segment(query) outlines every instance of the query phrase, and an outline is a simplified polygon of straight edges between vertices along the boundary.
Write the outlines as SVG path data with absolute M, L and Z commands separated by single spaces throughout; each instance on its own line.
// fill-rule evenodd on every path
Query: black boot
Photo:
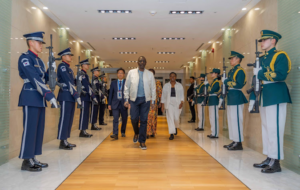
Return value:
M 39 162 L 36 158 L 33 158 L 33 160 L 34 164 L 42 168 L 47 168 L 48 166 L 48 164 L 47 163 L 43 163 Z
M 242 143 L 240 142 L 235 142 L 233 145 L 227 148 L 229 150 L 243 150 Z
M 42 168 L 39 166 L 34 164 L 34 163 L 33 159 L 24 159 L 22 165 L 21 170 L 24 170 L 33 172 L 42 171 Z
M 171 134 L 169 138 L 169 140 L 173 140 L 174 138 L 174 134 Z
M 281 169 L 279 160 L 275 159 L 271 159 L 271 160 L 268 166 L 262 169 L 261 172 L 264 173 L 270 173 L 281 172 Z
M 253 164 L 253 167 L 258 168 L 264 168 L 268 166 L 271 160 L 271 158 L 267 157 L 268 158 L 260 163 L 257 163 Z
M 175 128 L 176 130 L 175 135 L 177 135 L 177 128 Z
M 97 125 L 96 124 L 92 124 L 91 126 L 91 130 L 101 130 L 102 128 L 97 127 Z
M 59 149 L 70 150 L 74 149 L 70 146 L 69 147 L 69 142 L 68 144 L 67 140 L 61 140 L 60 142 Z
M 224 145 L 223 148 L 227 148 L 231 147 L 234 143 L 234 140 L 233 142 L 227 145 Z
M 80 137 L 91 138 L 92 135 L 87 133 L 85 130 L 81 130 L 79 136 Z
M 107 123 L 106 123 L 102 122 L 104 123 L 99 123 L 99 125 L 107 125 Z
M 195 123 L 195 120 L 190 119 L 192 120 L 188 121 L 188 123 Z
M 204 131 L 204 129 L 202 128 L 197 128 L 196 131 Z

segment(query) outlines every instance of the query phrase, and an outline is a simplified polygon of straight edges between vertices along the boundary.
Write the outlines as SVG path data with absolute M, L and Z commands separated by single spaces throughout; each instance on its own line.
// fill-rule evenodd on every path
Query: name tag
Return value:
M 122 91 L 118 91 L 117 95 L 118 93 L 118 99 L 122 99 Z

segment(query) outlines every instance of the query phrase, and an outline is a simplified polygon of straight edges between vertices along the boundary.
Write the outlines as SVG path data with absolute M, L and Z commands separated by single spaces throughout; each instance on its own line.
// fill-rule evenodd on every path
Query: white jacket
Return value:
M 127 76 L 124 89 L 124 97 L 126 102 L 130 97 L 131 102 L 132 101 L 135 101 L 137 97 L 138 86 L 139 82 L 139 76 L 138 69 L 133 69 L 131 70 L 130 70 Z M 146 69 L 145 68 L 143 75 L 144 90 L 146 101 L 146 102 L 151 100 L 154 101 L 156 100 L 156 83 L 154 78 L 153 73 Z
M 170 102 L 171 94 L 171 83 L 169 82 L 164 85 L 161 99 L 161 103 L 164 103 L 164 107 L 167 111 Z M 175 86 L 176 100 L 178 108 L 182 101 L 184 102 L 184 92 L 183 87 L 180 83 L 176 82 Z

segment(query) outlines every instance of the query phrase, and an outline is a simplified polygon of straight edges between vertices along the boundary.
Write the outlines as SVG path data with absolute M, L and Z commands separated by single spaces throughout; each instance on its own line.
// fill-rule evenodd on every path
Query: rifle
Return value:
M 49 68 L 48 73 L 49 71 L 49 79 L 47 83 L 48 84 L 51 91 L 54 92 L 55 90 L 56 85 L 60 87 L 61 88 L 63 88 L 63 85 L 57 82 L 57 75 L 53 67 L 52 68 L 52 63 L 56 61 L 57 60 L 61 60 L 61 58 L 55 58 L 53 55 L 52 37 L 52 34 L 50 34 L 50 46 L 45 48 L 48 49 L 49 49 L 49 56 L 48 60 L 49 64 Z M 55 108 L 55 107 L 52 103 L 51 108 Z M 60 108 L 59 104 L 58 107 L 59 108 Z
M 205 106 L 207 106 L 207 101 L 208 95 L 209 97 L 208 91 L 206 86 L 204 86 L 204 95 L 203 93 L 204 99 L 202 105 Z M 207 74 L 207 69 L 205 66 L 205 82 L 207 82 L 208 81 L 207 76 L 208 72 Z
M 96 84 L 95 86 L 94 82 L 96 79 L 95 74 L 94 76 L 94 72 L 92 72 L 92 84 L 91 82 L 92 89 L 95 94 L 95 95 L 99 95 L 99 91 L 97 89 Z
M 249 94 L 253 91 L 256 97 L 255 102 L 253 108 L 250 112 L 251 113 L 259 113 L 259 96 L 261 92 L 261 85 L 262 83 L 260 79 L 259 81 L 257 74 L 252 80 L 252 85 L 251 89 L 247 90 L 248 95 Z M 247 64 L 247 66 L 252 67 L 252 66 L 257 69 L 259 69 L 260 65 L 259 56 L 262 52 L 258 52 L 258 42 L 256 39 L 256 50 L 255 55 L 256 53 L 256 59 L 255 63 L 251 63 Z
M 79 64 L 75 66 L 77 67 L 76 85 L 77 91 L 77 92 L 79 96 L 80 97 L 82 93 L 85 97 L 86 93 L 83 89 L 83 87 L 81 81 L 79 80 L 80 76 L 83 76 L 84 75 L 81 70 L 80 66 L 80 55 L 79 58 Z M 84 107 L 81 105 L 77 104 L 77 108 L 83 109 L 82 108 Z
M 227 93 L 227 89 L 225 84 L 222 84 L 222 88 L 221 86 L 222 91 L 216 96 L 222 95 L 221 96 L 223 100 L 220 108 L 219 109 L 219 110 L 223 110 L 227 109 L 225 107 L 225 100 Z M 225 58 L 223 58 L 223 73 L 222 78 L 226 78 L 226 69 L 227 67 L 225 65 Z

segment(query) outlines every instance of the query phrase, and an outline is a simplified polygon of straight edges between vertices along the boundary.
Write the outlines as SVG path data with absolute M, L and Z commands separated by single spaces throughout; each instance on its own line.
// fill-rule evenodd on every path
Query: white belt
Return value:
M 30 79 L 22 79 L 24 80 L 24 84 L 27 83 L 31 82 L 28 80 Z
M 217 94 L 209 94 L 209 96 L 217 96 Z
M 60 83 L 64 86 L 62 87 L 66 87 L 68 86 L 64 83 Z
M 263 81 L 263 84 L 266 84 L 277 83 L 277 81 Z
M 242 91 L 242 89 L 229 88 L 229 90 L 237 90 Z

